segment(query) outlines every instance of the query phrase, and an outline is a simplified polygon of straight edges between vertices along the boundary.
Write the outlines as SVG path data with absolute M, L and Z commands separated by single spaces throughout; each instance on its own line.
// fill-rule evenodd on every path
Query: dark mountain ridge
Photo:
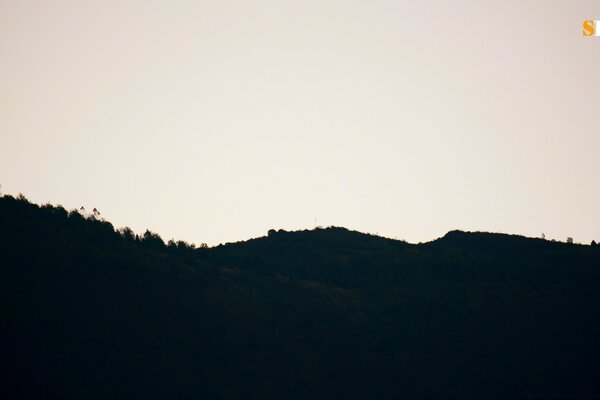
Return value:
M 561 243 L 512 235 L 453 231 L 439 239 L 420 245 L 335 228 L 291 232 L 271 231 L 265 237 L 209 248 L 195 248 L 183 242 L 164 243 L 159 236 L 148 231 L 139 236 L 127 229 L 116 231 L 110 223 L 50 205 L 38 206 L 22 198 L 0 197 L 0 290 L 2 302 L 0 345 L 1 389 L 4 398 L 200 398 L 229 399 L 446 398 L 599 398 L 600 314 L 600 247 Z

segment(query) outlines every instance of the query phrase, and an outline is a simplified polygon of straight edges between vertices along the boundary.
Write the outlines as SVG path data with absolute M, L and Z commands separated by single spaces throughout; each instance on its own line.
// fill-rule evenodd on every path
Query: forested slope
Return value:
M 452 232 L 433 242 L 416 245 L 338 228 L 291 232 L 273 231 L 266 237 L 210 248 L 195 248 L 183 242 L 166 244 L 151 231 L 139 236 L 127 229 L 116 231 L 110 223 L 59 207 L 30 204 L 25 198 L 0 197 L 1 392 L 12 398 L 102 398 L 316 399 L 419 398 L 550 398 L 557 395 L 590 398 L 600 395 L 600 321 L 600 247 L 568 244 L 503 234 Z

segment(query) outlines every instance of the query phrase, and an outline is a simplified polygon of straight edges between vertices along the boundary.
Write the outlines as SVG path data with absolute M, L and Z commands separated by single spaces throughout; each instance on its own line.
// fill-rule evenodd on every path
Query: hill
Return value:
M 1 302 L 0 365 L 2 398 L 63 398 L 356 399 L 422 398 L 427 399 L 506 398 L 598 398 L 600 394 L 600 321 L 600 247 L 568 244 L 510 235 L 453 231 L 433 242 L 416 245 L 338 228 L 291 232 L 270 231 L 268 236 L 211 248 L 195 248 L 183 242 L 164 243 L 157 234 L 136 235 L 128 229 L 118 231 L 108 222 L 50 205 L 38 206 L 22 198 L 0 197 L 0 290 Z

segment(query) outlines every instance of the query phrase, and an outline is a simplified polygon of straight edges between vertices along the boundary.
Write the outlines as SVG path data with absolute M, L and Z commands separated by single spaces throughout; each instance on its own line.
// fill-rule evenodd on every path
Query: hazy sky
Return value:
M 47 1 L 0 0 L 0 184 L 4 193 L 24 193 L 31 201 L 59 203 L 67 208 L 96 207 L 117 227 L 129 226 L 139 233 L 149 227 L 167 240 L 173 238 L 211 245 L 265 235 L 269 228 L 303 229 L 321 225 L 336 225 L 415 242 L 432 240 L 453 229 L 496 231 L 565 240 L 568 235 L 585 244 L 600 238 L 600 37 L 582 37 L 582 20 L 600 18 L 600 1 L 523 1 L 385 1 L 371 0 L 233 1 L 113 0 Z

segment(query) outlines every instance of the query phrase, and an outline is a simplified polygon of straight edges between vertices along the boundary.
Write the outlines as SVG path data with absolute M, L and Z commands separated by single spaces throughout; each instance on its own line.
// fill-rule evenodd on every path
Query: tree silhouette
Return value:
M 152 249 L 159 250 L 165 248 L 165 244 L 160 235 L 149 230 L 146 230 L 143 235 L 142 238 L 142 244 Z

